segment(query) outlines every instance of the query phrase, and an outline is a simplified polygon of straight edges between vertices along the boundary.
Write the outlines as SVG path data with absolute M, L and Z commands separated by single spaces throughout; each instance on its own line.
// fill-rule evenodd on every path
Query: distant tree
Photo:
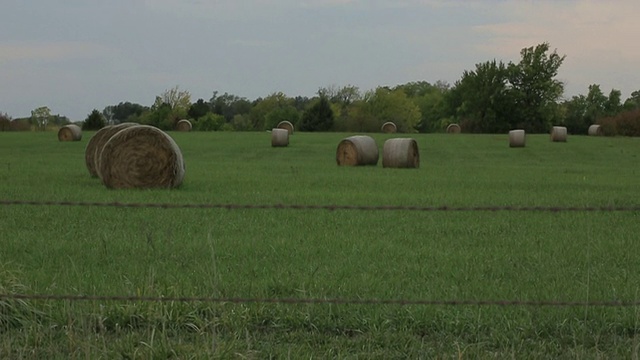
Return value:
M 599 84 L 593 84 L 588 86 L 588 92 L 586 96 L 581 94 L 571 98 L 571 100 L 565 101 L 561 104 L 564 112 L 564 123 L 570 133 L 580 134 L 584 134 L 588 131 L 588 127 L 593 124 L 599 123 L 601 119 L 607 117 L 611 118 L 624 110 L 621 104 L 621 91 L 614 89 L 610 90 L 609 96 L 604 95 Z
M 11 124 L 12 118 L 6 113 L 0 112 L 0 131 L 10 131 L 11 129 Z
M 513 121 L 511 121 L 516 127 L 535 132 L 546 132 L 553 124 L 561 121 L 558 102 L 564 91 L 564 84 L 556 78 L 558 71 L 566 56 L 559 56 L 556 51 L 549 53 L 550 45 L 546 42 L 533 47 L 521 49 L 521 61 L 517 64 L 510 63 L 508 67 L 509 92 L 510 98 L 516 106 L 512 110 Z
M 321 94 L 318 101 L 303 113 L 300 126 L 300 131 L 328 131 L 333 128 L 334 120 L 334 114 L 328 99 Z
M 449 124 L 451 115 L 448 111 L 449 109 L 445 100 L 445 96 L 449 90 L 449 84 L 441 80 L 434 85 L 424 81 L 412 82 L 395 87 L 394 90 L 402 90 L 418 107 L 421 114 L 421 120 L 418 129 L 419 132 L 431 132 L 441 130 Z
M 270 129 L 275 128 L 282 121 L 288 121 L 292 123 L 295 128 L 298 124 L 301 116 L 299 111 L 292 105 L 288 105 L 288 106 L 276 108 L 266 114 L 265 119 L 265 128 Z
M 134 122 L 138 122 L 138 119 L 144 112 L 149 110 L 148 107 L 139 104 L 128 102 L 121 102 L 117 105 L 113 105 L 105 107 L 102 112 L 105 120 L 111 123 Z
M 214 91 L 212 98 L 208 101 L 212 112 L 224 116 L 227 122 L 231 122 L 236 115 L 249 114 L 252 108 L 251 102 L 245 98 L 231 94 L 225 93 L 219 96 L 217 91 Z
M 187 113 L 188 117 L 193 119 L 197 119 L 202 117 L 206 115 L 207 113 L 211 111 L 209 104 L 202 99 L 198 99 L 195 103 L 191 104 L 191 105 Z
M 237 131 L 249 131 L 253 130 L 253 126 L 250 118 L 249 115 L 244 114 L 246 115 L 236 114 L 238 115 L 235 115 L 230 124 L 231 124 L 233 129 Z
M 51 111 L 48 107 L 44 106 L 35 109 L 31 111 L 31 123 L 36 126 L 37 129 L 44 131 L 51 117 Z
M 477 64 L 474 71 L 464 71 L 462 77 L 446 95 L 445 101 L 450 113 L 454 114 L 456 121 L 460 123 L 466 131 L 473 132 L 497 133 L 509 130 L 509 119 L 512 112 L 512 102 L 508 93 L 507 67 L 504 63 L 495 60 Z
M 191 106 L 191 94 L 187 91 L 181 91 L 178 86 L 173 87 L 173 88 L 166 90 L 160 95 L 162 102 L 168 104 L 176 115 L 182 115 L 182 117 L 186 116 L 188 111 Z
M 632 92 L 630 97 L 626 99 L 623 105 L 623 107 L 626 111 L 631 110 L 640 109 L 640 90 L 638 90 Z
M 84 130 L 98 130 L 104 127 L 105 125 L 105 120 L 102 114 L 96 109 L 94 109 L 87 117 L 84 121 L 82 128 Z
M 262 99 L 257 99 L 249 114 L 249 116 L 252 122 L 252 126 L 254 130 L 270 130 L 267 123 L 267 114 L 277 109 L 281 109 L 290 107 L 293 108 L 293 99 L 289 98 L 282 92 L 276 92 Z

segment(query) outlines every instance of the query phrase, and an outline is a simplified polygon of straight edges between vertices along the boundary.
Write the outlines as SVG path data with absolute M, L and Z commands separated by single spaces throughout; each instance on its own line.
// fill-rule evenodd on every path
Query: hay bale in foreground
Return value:
M 277 124 L 277 128 L 280 129 L 284 129 L 288 130 L 289 134 L 289 135 L 293 135 L 294 131 L 294 126 L 291 122 L 287 121 L 282 121 Z
M 593 124 L 589 126 L 588 131 L 588 135 L 591 136 L 600 136 L 604 135 L 604 133 L 600 125 L 596 124 Z
M 59 141 L 80 141 L 82 137 L 82 129 L 77 125 L 73 124 L 69 124 L 60 128 L 58 132 L 58 137 Z
M 188 132 L 192 130 L 192 125 L 190 121 L 186 119 L 182 119 L 178 121 L 176 125 L 176 129 L 177 131 Z
M 99 173 L 103 182 L 106 187 L 115 189 L 130 188 L 172 188 L 177 187 L 182 183 L 185 172 L 183 157 L 179 148 L 172 138 L 161 130 L 151 126 L 143 125 L 138 125 L 125 128 L 111 137 L 104 146 L 100 155 L 100 163 Z
M 453 134 L 457 134 L 461 133 L 461 127 L 457 124 L 455 123 L 451 123 L 453 124 L 449 124 L 446 129 L 446 133 Z
M 121 130 L 131 126 L 138 125 L 135 123 L 120 123 L 122 124 L 105 126 L 94 134 L 94 135 L 89 141 L 85 149 L 85 162 L 91 176 L 92 177 L 99 177 L 98 168 L 99 158 L 103 147 L 110 138 L 116 133 Z
M 509 147 L 525 147 L 526 136 L 525 131 L 526 130 L 518 129 L 517 130 L 513 130 L 509 131 Z
M 286 129 L 274 128 L 271 132 L 271 143 L 272 147 L 284 147 L 288 146 L 289 142 L 289 131 Z
M 372 137 L 364 135 L 356 135 L 343 139 L 338 145 L 336 153 L 336 161 L 339 166 L 377 165 L 379 157 L 378 147 L 375 141 Z
M 397 127 L 395 123 L 391 122 L 386 122 L 382 125 L 381 129 L 383 133 L 396 133 L 397 131 Z
M 383 168 L 419 168 L 419 152 L 417 142 L 411 138 L 395 138 L 393 139 L 388 139 L 383 146 Z
M 558 126 L 554 126 L 551 131 L 550 136 L 552 142 L 566 142 L 567 140 L 567 128 L 565 127 Z

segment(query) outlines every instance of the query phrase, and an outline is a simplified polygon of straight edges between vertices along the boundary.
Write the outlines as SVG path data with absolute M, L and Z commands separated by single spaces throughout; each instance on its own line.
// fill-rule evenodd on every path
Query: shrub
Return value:
M 604 134 L 608 136 L 622 135 L 623 136 L 640 136 L 640 109 L 636 109 L 629 111 L 623 112 L 613 117 L 609 117 L 601 119 L 597 122 L 601 125 Z

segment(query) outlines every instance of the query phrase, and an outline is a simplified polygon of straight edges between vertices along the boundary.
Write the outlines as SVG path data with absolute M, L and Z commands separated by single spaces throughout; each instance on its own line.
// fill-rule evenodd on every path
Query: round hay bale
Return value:
M 186 119 L 182 119 L 178 121 L 176 125 L 176 129 L 177 131 L 188 132 L 192 130 L 192 125 L 190 121 Z
M 182 183 L 185 172 L 185 168 L 182 154 L 179 148 L 172 138 L 160 129 L 146 125 L 138 125 L 125 128 L 113 135 L 104 146 L 100 155 L 99 173 L 103 182 L 106 187 L 115 189 L 132 188 L 172 188 L 177 187 Z
M 551 131 L 550 136 L 552 142 L 566 142 L 567 140 L 567 128 L 565 127 L 557 126 L 553 126 Z
M 417 142 L 411 138 L 396 138 L 392 139 L 388 139 L 383 146 L 383 162 L 382 164 L 384 168 L 419 168 L 419 152 Z
M 385 122 L 382 126 L 381 128 L 382 132 L 387 133 L 396 133 L 397 131 L 397 126 L 392 122 Z
M 461 133 L 461 129 L 460 125 L 453 123 L 451 124 L 449 124 L 446 129 L 446 133 L 453 134 L 457 134 Z
M 96 132 L 93 137 L 89 140 L 85 149 L 85 161 L 91 177 L 99 177 L 98 168 L 99 157 L 103 147 L 106 143 L 114 134 L 123 129 L 131 126 L 138 125 L 135 123 L 122 123 L 117 125 L 112 125 L 106 126 Z
M 288 130 L 290 136 L 291 135 L 294 133 L 294 126 L 291 122 L 287 121 L 282 121 L 277 124 L 277 128 L 280 129 L 284 129 Z
M 80 141 L 82 137 L 82 129 L 77 125 L 73 124 L 69 124 L 60 128 L 58 132 L 58 137 L 59 141 Z
M 509 131 L 509 147 L 525 147 L 526 136 L 525 131 L 526 130 L 518 129 L 517 130 L 513 130 Z
M 372 137 L 364 135 L 356 135 L 343 139 L 338 145 L 336 153 L 336 161 L 339 166 L 377 165 L 379 157 L 379 152 L 378 147 L 375 141 Z
M 285 129 L 278 128 L 274 128 L 271 132 L 271 143 L 272 147 L 284 147 L 288 146 L 289 142 L 289 130 Z
M 590 125 L 588 129 L 588 135 L 591 136 L 601 136 L 604 134 L 602 129 L 600 125 L 596 124 L 592 124 L 594 125 Z

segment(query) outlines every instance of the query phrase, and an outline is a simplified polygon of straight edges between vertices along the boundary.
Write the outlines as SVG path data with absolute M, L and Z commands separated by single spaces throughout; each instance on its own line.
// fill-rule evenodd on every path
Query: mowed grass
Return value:
M 640 301 L 640 220 L 637 212 L 393 211 L 259 209 L 177 209 L 0 205 L 0 293 L 264 298 L 565 301 Z M 83 151 L 92 133 L 85 132 L 82 142 L 59 143 L 54 133 L 0 133 L 0 200 L 30 200 L 194 204 L 249 204 L 453 206 L 638 206 L 640 139 L 570 136 L 568 143 L 552 143 L 547 135 L 529 135 L 526 148 L 509 149 L 507 135 L 473 135 L 415 134 L 421 157 L 420 169 L 383 169 L 380 162 L 376 167 L 337 167 L 334 157 L 338 142 L 351 134 L 293 134 L 288 148 L 271 148 L 269 133 L 170 133 L 185 156 L 186 174 L 182 187 L 172 190 L 109 190 L 87 173 Z M 475 306 L 231 303 L 173 303 L 94 301 L 0 300 L 0 357 L 19 358 L 479 358 L 635 358 L 640 352 L 640 307 Z M 372 134 L 382 151 L 383 141 L 396 135 Z

